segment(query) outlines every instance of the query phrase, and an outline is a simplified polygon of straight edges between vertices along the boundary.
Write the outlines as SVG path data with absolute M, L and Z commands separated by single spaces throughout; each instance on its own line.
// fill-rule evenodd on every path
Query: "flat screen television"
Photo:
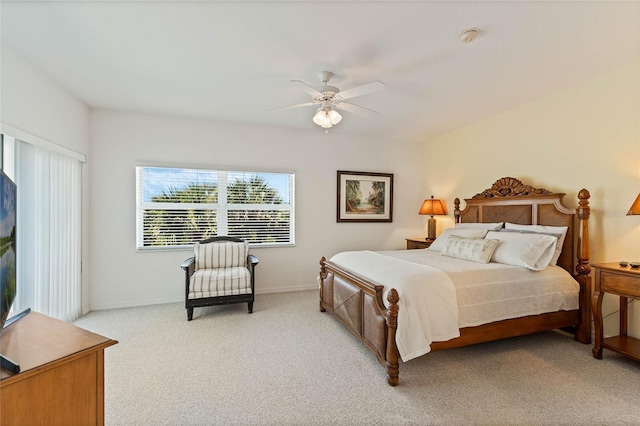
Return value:
M 16 184 L 2 171 L 0 171 L 0 294 L 1 298 L 0 303 L 0 334 L 5 326 L 15 318 L 13 317 L 7 321 L 8 315 L 17 293 L 16 268 Z M 20 371 L 20 366 L 13 361 L 0 354 L 0 366 L 11 371 L 16 373 Z
M 3 328 L 13 302 L 16 296 L 16 185 L 4 172 L 0 171 L 0 287 L 2 299 L 0 302 L 0 330 Z

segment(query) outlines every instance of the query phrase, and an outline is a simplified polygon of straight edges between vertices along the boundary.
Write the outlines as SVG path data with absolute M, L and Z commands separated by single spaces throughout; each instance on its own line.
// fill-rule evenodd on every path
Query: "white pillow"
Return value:
M 456 223 L 455 226 L 456 229 L 485 229 L 491 231 L 497 231 L 503 228 L 504 222 L 499 222 L 497 223 Z
M 549 234 L 557 237 L 558 240 L 554 254 L 550 262 L 551 265 L 556 265 L 562 251 L 564 241 L 568 230 L 568 226 L 556 226 L 534 225 L 523 225 L 510 223 L 506 222 L 505 225 L 505 229 L 509 229 L 534 233 Z
M 442 255 L 460 259 L 468 260 L 481 263 L 488 263 L 491 259 L 492 255 L 500 242 L 498 240 L 486 239 L 477 239 L 465 238 L 453 235 L 451 235 L 447 240 L 445 247 L 441 252 Z
M 431 244 L 428 250 L 440 252 L 445 247 L 448 237 L 452 235 L 469 238 L 484 238 L 488 231 L 484 229 L 460 229 L 450 228 L 443 231 L 441 235 Z
M 522 267 L 536 271 L 544 269 L 548 266 L 554 253 L 556 244 L 558 240 L 556 237 L 548 235 L 532 233 L 502 232 L 490 231 L 485 238 L 499 240 L 500 244 L 494 252 L 491 259 L 493 262 Z

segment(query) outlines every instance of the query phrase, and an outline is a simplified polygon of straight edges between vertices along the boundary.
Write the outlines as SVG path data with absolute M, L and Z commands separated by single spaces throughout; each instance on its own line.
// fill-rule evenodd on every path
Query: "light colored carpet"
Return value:
M 76 321 L 76 325 L 118 340 L 119 344 L 105 350 L 105 419 L 107 425 L 190 425 L 269 424 L 273 425 L 446 424 L 640 424 L 640 363 L 605 350 L 603 361 L 592 358 L 590 345 L 583 345 L 564 335 L 550 332 L 428 354 L 400 365 L 400 385 L 394 388 L 387 385 L 384 371 L 373 355 L 330 314 L 319 312 L 317 291 L 258 295 L 252 315 L 247 314 L 246 304 L 196 309 L 193 322 L 186 322 L 186 311 L 182 303 L 92 312 Z

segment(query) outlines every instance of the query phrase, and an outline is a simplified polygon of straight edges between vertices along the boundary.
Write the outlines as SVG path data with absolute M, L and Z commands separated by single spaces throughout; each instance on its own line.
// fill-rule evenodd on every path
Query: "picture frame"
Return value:
M 393 206 L 393 174 L 385 173 L 346 171 L 337 171 L 337 222 L 392 222 Z

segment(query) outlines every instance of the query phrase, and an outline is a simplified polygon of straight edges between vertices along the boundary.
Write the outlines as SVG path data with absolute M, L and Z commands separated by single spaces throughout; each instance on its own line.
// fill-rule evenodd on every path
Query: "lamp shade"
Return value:
M 639 194 L 632 205 L 627 214 L 628 215 L 640 215 L 640 194 Z
M 439 199 L 434 199 L 432 195 L 431 198 L 424 201 L 420 209 L 419 214 L 424 215 L 447 215 L 446 205 Z
M 341 121 L 342 117 L 338 112 L 332 109 L 331 108 L 328 112 L 328 115 L 331 122 L 334 125 L 338 124 Z

